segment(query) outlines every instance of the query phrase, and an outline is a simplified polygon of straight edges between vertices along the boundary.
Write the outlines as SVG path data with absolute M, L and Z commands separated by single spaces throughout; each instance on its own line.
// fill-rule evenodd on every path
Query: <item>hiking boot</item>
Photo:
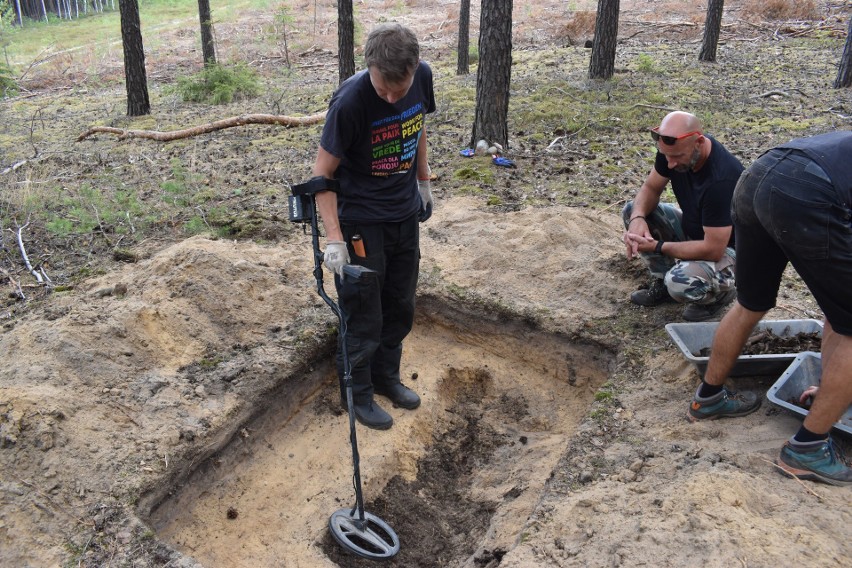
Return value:
M 722 313 L 725 307 L 729 305 L 736 297 L 736 290 L 732 289 L 722 294 L 717 301 L 712 303 L 703 305 L 699 304 L 691 304 L 687 305 L 683 312 L 683 317 L 686 321 L 695 322 L 705 321 L 716 317 Z
M 378 430 L 388 430 L 393 424 L 393 418 L 378 405 L 373 400 L 361 403 L 353 402 L 353 406 L 355 417 L 361 424 L 370 428 Z
M 640 289 L 633 292 L 630 297 L 631 301 L 638 305 L 649 307 L 655 306 L 669 301 L 673 301 L 665 284 L 664 278 L 654 278 L 646 289 Z
M 818 481 L 839 486 L 852 485 L 852 469 L 846 463 L 839 450 L 835 448 L 831 438 L 825 440 L 806 443 L 800 443 L 790 440 L 785 443 L 776 462 L 782 474 L 788 477 L 796 477 L 807 480 Z
M 752 392 L 738 393 L 723 387 L 722 391 L 710 397 L 700 397 L 697 390 L 687 414 L 687 418 L 691 423 L 700 420 L 712 420 L 724 417 L 735 417 L 744 416 L 753 412 L 761 406 L 762 399 Z
M 389 398 L 395 406 L 410 410 L 418 407 L 421 402 L 420 397 L 412 390 L 398 382 L 391 385 L 384 385 L 382 386 L 374 385 L 374 389 L 375 393 Z

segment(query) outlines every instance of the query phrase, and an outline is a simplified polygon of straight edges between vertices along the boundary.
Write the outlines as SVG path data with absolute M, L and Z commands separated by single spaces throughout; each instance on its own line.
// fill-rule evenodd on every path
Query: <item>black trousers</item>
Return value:
M 335 276 L 338 300 L 343 316 L 343 328 L 339 337 L 336 361 L 338 374 L 341 380 L 341 396 L 345 399 L 343 344 L 345 340 L 352 376 L 353 399 L 357 405 L 372 400 L 375 384 L 380 387 L 400 382 L 400 365 L 403 341 L 413 327 L 416 288 L 419 272 L 419 226 L 416 214 L 403 221 L 392 223 L 364 224 L 340 224 L 350 254 L 351 264 L 358 264 L 375 271 L 375 278 L 362 278 L 360 282 L 348 277 Z M 352 237 L 355 233 L 361 236 L 366 256 L 357 255 L 352 246 Z

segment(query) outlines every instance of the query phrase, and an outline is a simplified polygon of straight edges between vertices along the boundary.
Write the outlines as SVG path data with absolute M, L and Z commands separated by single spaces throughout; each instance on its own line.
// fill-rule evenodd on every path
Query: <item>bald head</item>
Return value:
M 689 132 L 702 132 L 702 127 L 701 122 L 695 115 L 681 111 L 674 111 L 665 116 L 661 122 L 658 131 L 661 135 L 677 137 Z
M 678 172 L 697 171 L 701 168 L 712 150 L 712 143 L 701 132 L 701 124 L 697 117 L 689 113 L 677 111 L 665 116 L 658 128 L 652 130 L 652 136 L 657 143 L 657 151 L 666 158 L 669 168 Z

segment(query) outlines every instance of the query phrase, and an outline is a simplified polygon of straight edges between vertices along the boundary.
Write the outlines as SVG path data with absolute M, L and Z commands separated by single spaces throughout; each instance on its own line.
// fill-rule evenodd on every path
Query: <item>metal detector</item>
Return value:
M 396 555 L 400 548 L 399 538 L 390 526 L 378 517 L 364 511 L 355 423 L 355 416 L 352 386 L 351 366 L 346 340 L 346 322 L 340 306 L 326 294 L 323 285 L 323 254 L 319 246 L 319 230 L 315 194 L 321 191 L 336 191 L 340 188 L 337 181 L 318 176 L 305 183 L 293 185 L 289 199 L 289 220 L 295 223 L 310 224 L 314 259 L 314 276 L 316 280 L 318 293 L 338 318 L 344 373 L 343 380 L 348 411 L 353 464 L 353 480 L 356 502 L 354 507 L 341 509 L 333 513 L 329 520 L 329 530 L 339 545 L 356 555 L 371 559 L 388 559 Z M 359 265 L 350 265 L 343 266 L 343 278 L 357 284 L 370 277 L 375 278 L 376 272 Z

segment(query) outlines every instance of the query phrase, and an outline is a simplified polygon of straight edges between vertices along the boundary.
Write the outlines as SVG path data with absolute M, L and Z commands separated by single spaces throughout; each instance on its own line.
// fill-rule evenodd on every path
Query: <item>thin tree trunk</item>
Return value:
M 461 0 L 459 16 L 458 39 L 458 50 L 457 75 L 465 75 L 469 74 L 469 51 L 470 6 L 470 0 Z
M 124 57 L 127 97 L 127 116 L 142 116 L 150 113 L 150 105 L 148 93 L 144 51 L 142 39 L 138 5 L 137 0 L 119 0 L 119 4 Z
M 717 47 L 721 29 L 724 5 L 724 0 L 709 0 L 707 9 L 702 46 L 699 56 L 699 61 L 711 62 L 715 62 Z
M 834 84 L 834 88 L 847 88 L 852 87 L 852 16 L 850 16 L 844 50 L 840 63 L 837 76 Z
M 480 139 L 484 139 L 491 143 L 498 143 L 508 149 L 508 130 L 507 123 L 509 102 L 512 54 L 512 0 L 482 0 L 481 8 L 475 118 L 472 132 L 471 147 Z
M 216 64 L 215 46 L 213 33 L 212 18 L 209 0 L 198 0 L 202 48 L 203 60 L 205 67 L 211 66 Z
M 607 80 L 611 78 L 614 73 L 618 27 L 618 20 L 620 5 L 619 0 L 599 0 L 598 5 L 593 44 L 589 70 L 589 78 Z
M 17 14 L 18 22 L 20 27 L 23 27 L 23 22 L 21 9 L 20 0 L 15 0 L 16 16 Z
M 354 19 L 353 4 L 352 0 L 338 0 L 338 46 L 339 68 L 339 82 L 342 83 L 355 73 L 354 52 Z

